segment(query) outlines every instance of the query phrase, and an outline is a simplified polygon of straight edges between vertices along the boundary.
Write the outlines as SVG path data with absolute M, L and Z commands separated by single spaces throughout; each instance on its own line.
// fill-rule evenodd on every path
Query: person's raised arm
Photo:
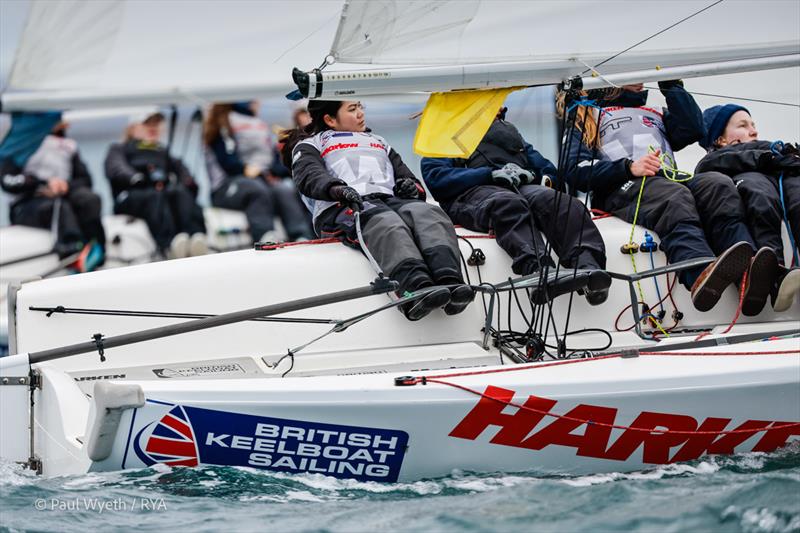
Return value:
M 664 122 L 667 138 L 673 151 L 677 151 L 689 145 L 702 139 L 705 131 L 703 121 L 702 112 L 692 96 L 685 89 L 681 80 L 659 81 L 659 87 L 666 100 L 667 108 L 664 114 Z

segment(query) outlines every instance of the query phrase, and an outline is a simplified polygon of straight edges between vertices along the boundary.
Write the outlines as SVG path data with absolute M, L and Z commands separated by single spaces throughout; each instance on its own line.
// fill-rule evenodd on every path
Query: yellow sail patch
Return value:
M 426 157 L 468 158 L 472 154 L 487 131 L 509 93 L 522 87 L 498 89 L 448 92 L 431 94 L 425 108 L 416 132 L 414 142 L 414 150 L 417 154 Z

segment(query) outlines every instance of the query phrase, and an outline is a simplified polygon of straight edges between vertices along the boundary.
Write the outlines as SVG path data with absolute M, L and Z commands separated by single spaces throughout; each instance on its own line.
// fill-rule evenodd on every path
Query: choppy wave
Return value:
M 381 529 L 421 531 L 518 531 L 523 528 L 558 531 L 618 530 L 641 531 L 670 531 L 703 530 L 778 533 L 800 532 L 800 442 L 773 454 L 753 453 L 730 457 L 707 457 L 694 462 L 662 466 L 648 471 L 577 476 L 543 476 L 530 473 L 488 474 L 455 471 L 446 477 L 405 483 L 387 484 L 336 479 L 316 474 L 290 475 L 236 467 L 169 468 L 164 466 L 119 472 L 102 472 L 43 479 L 15 464 L 0 462 L 0 530 L 57 530 L 85 532 L 89 529 L 158 531 L 171 528 L 198 531 L 222 530 L 363 531 Z

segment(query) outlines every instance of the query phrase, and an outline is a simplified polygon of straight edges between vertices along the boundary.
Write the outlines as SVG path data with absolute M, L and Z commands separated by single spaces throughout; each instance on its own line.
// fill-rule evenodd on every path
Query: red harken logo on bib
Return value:
M 692 460 L 704 454 L 733 454 L 737 446 L 761 431 L 761 436 L 751 451 L 770 452 L 786 444 L 789 437 L 800 434 L 800 425 L 789 422 L 748 420 L 736 427 L 728 428 L 731 418 L 706 418 L 701 424 L 692 416 L 644 411 L 612 442 L 611 437 L 617 414 L 617 408 L 581 404 L 556 418 L 547 415 L 557 404 L 556 400 L 531 396 L 524 403 L 525 408 L 509 414 L 503 413 L 514 396 L 514 391 L 488 385 L 479 402 L 448 435 L 473 441 L 491 426 L 501 429 L 490 439 L 491 443 L 534 450 L 540 450 L 551 445 L 575 447 L 578 456 L 624 461 L 643 445 L 643 462 L 655 464 Z M 543 419 L 553 420 L 537 431 L 533 432 Z M 582 427 L 584 432 L 572 433 Z M 672 449 L 679 446 L 673 455 Z

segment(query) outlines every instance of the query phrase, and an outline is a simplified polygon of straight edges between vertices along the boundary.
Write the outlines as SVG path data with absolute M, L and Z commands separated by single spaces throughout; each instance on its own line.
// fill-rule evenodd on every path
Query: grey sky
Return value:
M 30 3 L 29 0 L 2 0 L 0 3 L 0 86 L 5 87 L 6 81 L 11 69 L 16 48 L 23 29 Z

